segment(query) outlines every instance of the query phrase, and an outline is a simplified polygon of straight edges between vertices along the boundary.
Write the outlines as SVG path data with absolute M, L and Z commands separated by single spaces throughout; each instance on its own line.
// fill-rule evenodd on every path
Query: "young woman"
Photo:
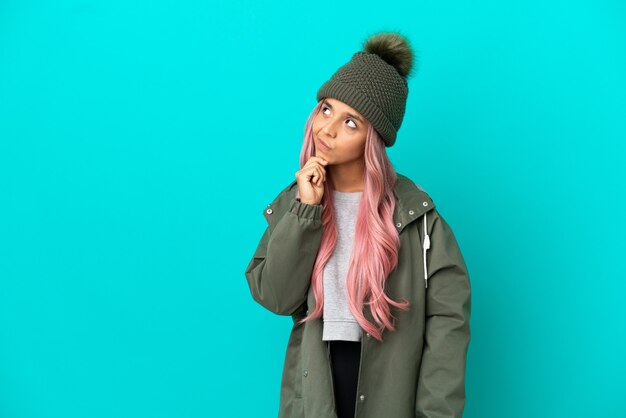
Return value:
M 379 33 L 366 40 L 364 50 L 356 53 L 317 92 L 318 103 L 307 120 L 299 169 L 294 178 L 263 211 L 268 225 L 245 272 L 253 299 L 276 314 L 292 316 L 294 322 L 286 353 L 281 385 L 279 417 L 349 418 L 461 418 L 465 402 L 465 364 L 470 335 L 470 284 L 467 268 L 451 228 L 438 211 L 429 195 L 407 177 L 395 172 L 385 150 L 394 144 L 404 115 L 408 89 L 406 80 L 413 68 L 413 53 L 406 38 L 397 33 Z M 416 162 L 427 157 L 416 155 Z

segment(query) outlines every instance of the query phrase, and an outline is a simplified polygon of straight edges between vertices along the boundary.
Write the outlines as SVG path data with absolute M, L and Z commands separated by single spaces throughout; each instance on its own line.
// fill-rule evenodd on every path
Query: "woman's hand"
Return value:
M 326 180 L 326 165 L 329 163 L 321 157 L 311 156 L 303 167 L 295 174 L 299 190 L 300 197 L 300 201 L 304 203 L 316 205 L 320 203 L 324 193 L 324 183 Z

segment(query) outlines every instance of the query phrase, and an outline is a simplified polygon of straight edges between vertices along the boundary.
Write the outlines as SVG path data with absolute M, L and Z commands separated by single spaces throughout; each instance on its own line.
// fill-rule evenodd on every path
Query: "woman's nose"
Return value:
M 323 127 L 322 132 L 326 135 L 332 137 L 336 136 L 335 135 L 335 129 L 334 125 L 332 121 L 330 121 L 326 123 L 327 124 Z

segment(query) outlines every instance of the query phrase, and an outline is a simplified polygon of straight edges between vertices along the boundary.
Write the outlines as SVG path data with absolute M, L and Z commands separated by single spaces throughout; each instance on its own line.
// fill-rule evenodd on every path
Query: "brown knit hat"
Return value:
M 369 37 L 364 43 L 363 51 L 355 52 L 350 61 L 339 68 L 328 81 L 321 86 L 317 93 L 318 103 L 322 98 L 330 97 L 339 100 L 352 107 L 367 118 L 383 139 L 386 147 L 392 146 L 395 142 L 397 134 L 403 120 L 408 92 L 407 78 L 412 75 L 414 55 L 407 39 L 398 33 L 394 32 L 381 32 Z

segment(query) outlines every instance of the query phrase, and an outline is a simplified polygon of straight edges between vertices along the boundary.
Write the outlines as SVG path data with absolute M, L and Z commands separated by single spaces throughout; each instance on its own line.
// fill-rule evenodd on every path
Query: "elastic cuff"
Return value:
M 300 217 L 317 220 L 321 221 L 322 214 L 322 210 L 323 206 L 321 204 L 313 205 L 301 202 L 301 201 L 295 198 L 291 202 L 290 212 Z

